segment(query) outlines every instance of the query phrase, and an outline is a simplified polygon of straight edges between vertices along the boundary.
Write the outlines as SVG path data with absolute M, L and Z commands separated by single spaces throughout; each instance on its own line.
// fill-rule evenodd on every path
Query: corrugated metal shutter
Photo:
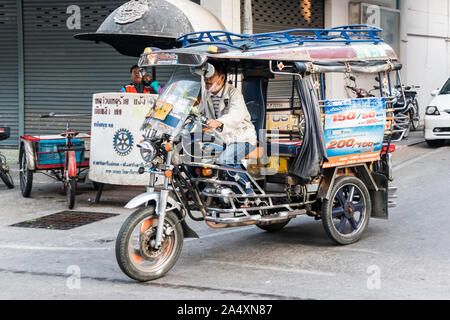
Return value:
M 17 25 L 17 13 L 16 0 L 2 0 L 0 3 L 0 126 L 9 126 L 11 129 L 11 138 L 0 142 L 1 145 L 18 145 L 19 126 L 18 117 L 18 61 L 17 54 L 18 50 Z
M 324 0 L 286 0 L 282 1 L 274 0 L 252 0 L 253 28 L 253 33 L 262 33 L 301 28 L 324 28 L 325 10 Z M 268 97 L 291 97 L 292 88 L 292 78 L 282 76 L 269 81 Z M 241 9 L 244 5 L 244 0 L 241 0 Z
M 64 125 L 64 121 L 58 124 L 44 125 L 49 122 L 42 122 L 39 130 L 39 115 L 50 112 L 63 113 L 90 113 L 93 93 L 119 91 L 122 86 L 130 82 L 129 68 L 137 62 L 137 58 L 122 56 L 111 47 L 105 44 L 96 44 L 92 42 L 76 40 L 73 35 L 86 32 L 95 32 L 99 26 L 109 14 L 126 1 L 110 0 L 89 1 L 85 0 L 24 0 L 24 9 L 25 93 L 25 134 L 59 133 Z M 67 26 L 67 19 L 72 15 L 67 13 L 68 6 L 77 5 L 81 11 L 81 29 L 69 30 Z M 84 131 L 90 131 L 90 119 L 75 119 L 70 122 L 73 129 Z M 167 69 L 158 74 L 158 80 L 164 83 L 168 78 L 171 69 Z

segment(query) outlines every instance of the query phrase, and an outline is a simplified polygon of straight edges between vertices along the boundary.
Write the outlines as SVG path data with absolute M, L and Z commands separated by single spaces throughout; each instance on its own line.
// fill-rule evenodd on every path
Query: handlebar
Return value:
M 74 118 L 79 117 L 89 117 L 92 115 L 90 114 L 57 114 L 54 112 L 49 112 L 51 113 L 40 115 L 41 120 L 43 118 L 66 118 L 70 117 Z

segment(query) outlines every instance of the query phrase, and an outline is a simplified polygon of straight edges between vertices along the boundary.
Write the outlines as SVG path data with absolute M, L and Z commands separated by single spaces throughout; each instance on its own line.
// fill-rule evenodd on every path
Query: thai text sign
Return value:
M 146 95 L 130 93 L 105 93 L 93 95 L 92 119 L 91 134 L 91 148 L 89 178 L 93 181 L 107 184 L 122 185 L 131 185 L 136 186 L 147 185 L 149 180 L 149 174 L 139 174 L 138 169 L 144 165 L 139 149 L 137 145 L 141 139 L 142 134 L 140 129 L 150 108 L 149 106 L 150 100 L 157 99 L 155 95 Z
M 325 102 L 325 140 L 329 162 L 324 164 L 324 168 L 348 165 L 358 163 L 371 162 L 379 160 L 383 142 L 386 123 L 386 103 L 384 98 L 366 98 L 364 99 L 330 100 Z

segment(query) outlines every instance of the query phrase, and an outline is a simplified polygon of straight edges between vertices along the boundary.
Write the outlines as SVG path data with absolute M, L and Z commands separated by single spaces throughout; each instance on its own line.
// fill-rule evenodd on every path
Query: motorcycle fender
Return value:
M 136 197 L 126 204 L 125 208 L 129 209 L 133 209 L 138 207 L 143 204 L 150 202 L 154 202 L 157 209 L 160 199 L 160 193 L 156 192 L 147 192 Z M 196 232 L 191 229 L 183 219 L 181 222 L 185 238 L 199 238 Z M 181 207 L 172 197 L 168 196 L 167 201 L 171 206 L 176 208 L 180 213 Z M 179 218 L 182 219 L 181 215 Z
M 156 208 L 158 208 L 160 199 L 160 193 L 158 192 L 148 192 L 143 194 L 139 195 L 127 203 L 125 207 L 127 209 L 133 209 L 138 207 L 143 204 L 153 201 L 155 202 Z M 169 196 L 167 199 L 167 201 L 171 206 L 177 208 L 175 209 L 181 210 L 180 206 L 174 199 Z
M 69 177 L 73 178 L 77 176 L 77 171 L 76 156 L 75 151 L 70 151 L 68 154 L 69 159 L 68 163 L 69 167 L 68 169 L 69 173 Z

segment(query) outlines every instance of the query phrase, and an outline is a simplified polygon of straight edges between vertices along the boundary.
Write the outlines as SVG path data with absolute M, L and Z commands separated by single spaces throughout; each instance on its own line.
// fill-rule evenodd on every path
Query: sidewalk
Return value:
M 407 139 L 402 139 L 402 140 L 398 142 L 393 142 L 394 145 L 396 145 L 397 151 L 406 147 L 416 145 L 425 142 L 424 135 L 423 126 L 416 131 L 411 131 Z

